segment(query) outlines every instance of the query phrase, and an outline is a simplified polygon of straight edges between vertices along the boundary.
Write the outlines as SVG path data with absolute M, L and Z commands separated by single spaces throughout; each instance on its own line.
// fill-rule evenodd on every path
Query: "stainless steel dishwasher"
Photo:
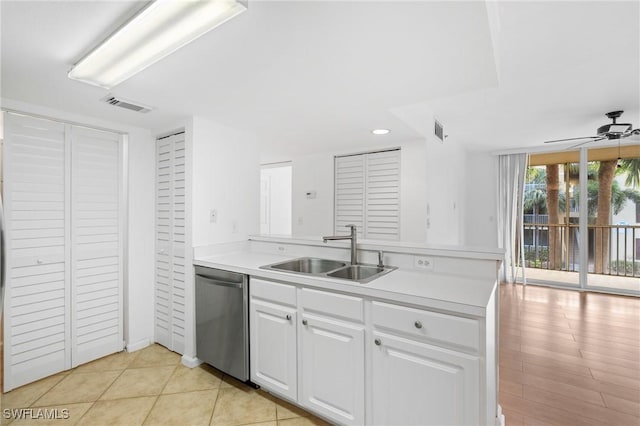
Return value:
M 249 381 L 248 289 L 248 276 L 241 274 L 205 267 L 195 266 L 196 326 L 196 349 L 197 357 L 202 361 L 242 381 Z

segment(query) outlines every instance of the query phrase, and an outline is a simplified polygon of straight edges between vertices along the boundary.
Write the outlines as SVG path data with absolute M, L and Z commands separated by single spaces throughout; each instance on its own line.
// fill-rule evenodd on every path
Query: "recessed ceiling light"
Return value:
M 389 133 L 391 131 L 388 129 L 376 129 L 372 130 L 372 133 L 376 135 L 385 135 Z

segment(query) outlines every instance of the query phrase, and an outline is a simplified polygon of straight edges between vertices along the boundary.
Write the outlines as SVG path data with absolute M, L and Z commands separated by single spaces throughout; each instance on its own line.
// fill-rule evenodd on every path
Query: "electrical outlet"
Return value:
M 210 210 L 210 223 L 216 223 L 218 215 L 217 210 L 213 209 L 214 210 Z
M 414 258 L 414 267 L 420 269 L 429 270 L 433 270 L 433 260 L 434 259 L 426 257 L 416 256 Z

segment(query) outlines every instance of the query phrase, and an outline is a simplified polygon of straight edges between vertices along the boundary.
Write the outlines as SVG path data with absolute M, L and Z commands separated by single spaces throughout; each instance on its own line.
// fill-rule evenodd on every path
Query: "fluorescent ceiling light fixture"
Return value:
M 385 135 L 391 132 L 390 131 L 389 129 L 375 129 L 371 131 L 371 132 L 376 135 Z
M 235 0 L 155 0 L 77 63 L 68 74 L 69 78 L 109 89 L 127 79 L 228 20 L 246 10 L 246 6 Z

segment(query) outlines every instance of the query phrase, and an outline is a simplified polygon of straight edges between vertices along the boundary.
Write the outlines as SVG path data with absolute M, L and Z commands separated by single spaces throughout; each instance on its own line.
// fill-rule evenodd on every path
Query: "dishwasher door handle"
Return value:
M 243 283 L 238 283 L 222 281 L 202 275 L 197 275 L 195 276 L 199 278 L 205 280 L 209 283 L 213 285 L 214 285 L 237 288 L 242 289 L 243 287 Z

